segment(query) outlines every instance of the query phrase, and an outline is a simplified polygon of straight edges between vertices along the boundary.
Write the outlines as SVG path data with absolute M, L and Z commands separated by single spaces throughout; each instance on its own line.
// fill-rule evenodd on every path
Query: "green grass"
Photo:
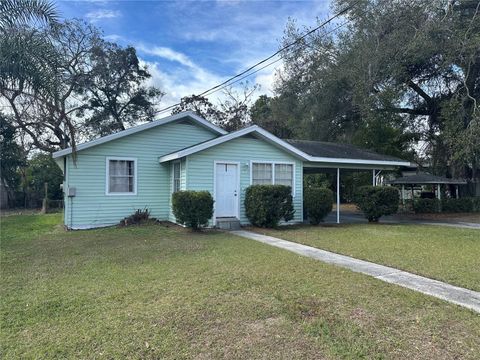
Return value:
M 156 225 L 71 232 L 62 231 L 59 215 L 1 217 L 1 359 L 36 358 L 145 358 L 263 358 L 424 359 L 474 359 L 480 352 L 480 318 L 476 313 L 418 293 L 259 243 L 220 232 L 193 233 L 177 227 Z
M 319 248 L 393 267 L 450 283 L 459 286 L 480 291 L 480 230 L 466 229 L 438 226 L 373 224 L 358 224 L 356 225 L 328 226 L 287 226 L 273 230 L 261 229 L 255 229 L 255 231 Z

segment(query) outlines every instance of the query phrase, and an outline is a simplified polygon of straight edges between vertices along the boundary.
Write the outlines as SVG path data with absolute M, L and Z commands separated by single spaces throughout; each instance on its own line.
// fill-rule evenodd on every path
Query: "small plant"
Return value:
M 359 189 L 357 194 L 355 197 L 355 202 L 358 208 L 362 211 L 369 222 L 377 222 L 381 216 L 390 215 L 396 213 L 399 205 L 399 194 L 397 189 L 393 187 L 371 186 L 364 186 Z
M 332 210 L 333 204 L 333 193 L 330 189 L 317 187 L 309 187 L 304 190 L 304 210 L 306 214 L 306 218 L 314 225 L 318 225 Z
M 120 221 L 120 226 L 138 225 L 146 222 L 154 219 L 150 218 L 150 211 L 146 208 L 144 209 L 138 209 L 131 215 L 127 217 L 126 217 Z
M 173 213 L 177 221 L 182 224 L 195 230 L 197 230 L 202 227 L 206 226 L 213 215 L 213 207 L 214 201 L 211 195 L 208 191 L 177 191 L 172 196 L 172 207 Z
M 246 215 L 250 222 L 254 225 L 262 227 L 275 227 L 282 219 L 287 222 L 293 218 L 295 211 L 293 207 L 293 201 L 291 193 L 291 187 L 282 185 L 252 185 L 247 188 L 245 198 L 245 205 Z

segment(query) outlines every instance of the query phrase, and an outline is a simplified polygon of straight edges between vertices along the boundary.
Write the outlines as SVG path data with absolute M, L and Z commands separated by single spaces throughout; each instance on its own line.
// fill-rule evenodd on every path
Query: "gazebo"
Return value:
M 401 198 L 402 196 L 402 204 L 405 205 L 405 198 L 404 194 L 405 190 L 405 185 L 409 185 L 412 189 L 412 201 L 413 199 L 413 185 L 430 185 L 435 186 L 436 190 L 436 197 L 441 201 L 441 196 L 440 185 L 456 185 L 456 198 L 460 197 L 459 196 L 458 189 L 458 185 L 464 184 L 468 183 L 462 179 L 455 179 L 449 178 L 433 175 L 426 173 L 418 173 L 413 175 L 405 176 L 392 180 L 387 180 L 386 183 L 393 185 L 401 185 L 402 187 Z

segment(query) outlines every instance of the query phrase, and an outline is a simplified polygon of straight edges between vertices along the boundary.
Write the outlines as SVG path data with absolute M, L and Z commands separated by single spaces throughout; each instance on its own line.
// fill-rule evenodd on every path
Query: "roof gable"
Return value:
M 306 154 L 293 146 L 275 136 L 267 131 L 256 125 L 253 125 L 248 127 L 208 141 L 165 155 L 159 158 L 159 162 L 161 163 L 181 158 L 212 147 L 232 140 L 241 137 L 251 135 L 255 135 L 263 140 L 268 142 L 297 157 L 303 160 Z
M 144 124 L 132 127 L 128 129 L 87 142 L 81 144 L 76 147 L 76 151 L 80 151 L 89 148 L 111 141 L 159 126 L 174 122 L 189 120 L 193 122 L 197 125 L 207 129 L 218 135 L 224 135 L 228 133 L 219 127 L 202 118 L 190 111 L 173 115 Z M 57 158 L 65 156 L 72 153 L 72 148 L 71 147 L 52 153 L 52 158 Z

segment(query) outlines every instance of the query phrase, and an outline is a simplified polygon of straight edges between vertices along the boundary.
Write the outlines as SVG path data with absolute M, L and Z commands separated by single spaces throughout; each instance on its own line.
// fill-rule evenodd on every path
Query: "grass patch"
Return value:
M 3 359 L 30 358 L 284 358 L 342 358 L 346 359 L 417 358 L 447 359 L 454 358 L 475 358 L 480 352 L 480 321 L 477 314 L 463 308 L 358 274 L 245 239 L 218 232 L 194 233 L 175 226 L 153 225 L 85 231 L 64 232 L 59 225 L 61 217 L 57 215 L 2 217 L 1 250 L 1 338 Z
M 258 232 L 365 260 L 390 266 L 466 288 L 480 291 L 480 230 L 466 229 L 437 226 L 415 225 L 365 224 L 352 224 L 337 226 L 287 226 L 273 230 L 265 229 L 253 229 Z

